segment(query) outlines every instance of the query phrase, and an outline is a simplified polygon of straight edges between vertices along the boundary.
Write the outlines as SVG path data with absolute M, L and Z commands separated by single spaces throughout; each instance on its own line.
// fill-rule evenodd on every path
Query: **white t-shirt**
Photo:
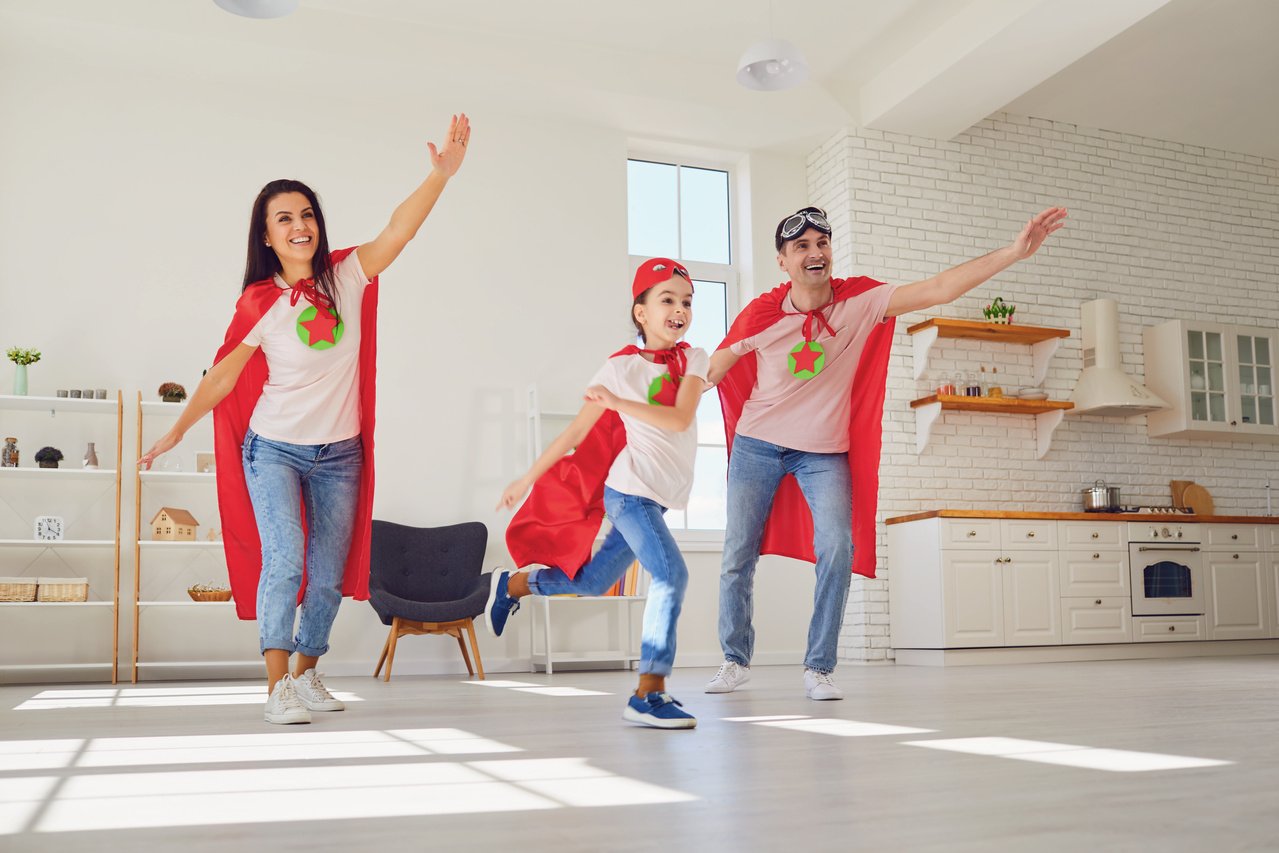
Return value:
M 685 509 L 691 491 L 697 442 L 697 431 L 695 419 L 683 433 L 662 429 L 619 412 L 627 434 L 627 443 L 613 462 L 604 484 L 621 493 L 648 498 L 669 509 Z M 666 365 L 647 361 L 642 355 L 634 354 L 610 358 L 591 380 L 590 385 L 602 385 L 620 398 L 648 403 L 650 388 L 654 382 L 669 372 Z M 709 365 L 709 357 L 703 348 L 690 348 L 685 351 L 687 363 L 684 375 L 697 377 L 705 381 Z
M 287 291 L 279 298 L 241 342 L 247 345 L 261 347 L 267 360 L 269 375 L 250 420 L 250 429 L 268 439 L 296 444 L 325 444 L 348 439 L 360 433 L 359 360 L 363 291 L 368 282 L 358 259 L 358 252 L 353 251 L 333 268 L 341 322 L 335 326 L 303 297 L 294 306 Z M 286 282 L 277 275 L 275 285 L 285 291 L 290 290 Z

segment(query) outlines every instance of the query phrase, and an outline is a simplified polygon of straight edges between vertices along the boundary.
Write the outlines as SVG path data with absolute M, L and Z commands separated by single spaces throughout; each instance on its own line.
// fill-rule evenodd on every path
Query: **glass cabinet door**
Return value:
M 1226 424 L 1225 353 L 1222 332 L 1197 329 L 1187 329 L 1187 352 L 1190 384 L 1191 416 L 1193 421 L 1218 424 Z
M 1274 426 L 1276 422 L 1276 411 L 1273 381 L 1273 355 L 1269 336 L 1240 334 L 1236 338 L 1238 382 L 1237 399 L 1240 425 Z

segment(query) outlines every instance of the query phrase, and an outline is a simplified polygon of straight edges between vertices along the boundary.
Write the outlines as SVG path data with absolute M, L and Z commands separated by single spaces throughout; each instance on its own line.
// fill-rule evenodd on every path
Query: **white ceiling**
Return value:
M 227 15 L 207 0 L 160 3 L 156 0 L 64 0 L 58 3 L 0 0 L 0 19 L 57 32 L 56 47 L 74 52 L 113 50 L 120 61 L 163 64 L 166 72 L 242 78 L 253 71 L 228 67 L 229 47 L 248 57 L 277 51 L 365 56 L 363 78 L 348 67 L 318 63 L 312 68 L 322 87 L 365 86 L 373 79 L 454 92 L 461 109 L 479 103 L 552 118 L 565 117 L 621 129 L 633 136 L 744 150 L 758 148 L 805 153 L 835 130 L 853 124 L 947 139 L 995 111 L 1016 113 L 1279 159 L 1279 3 L 1274 0 L 882 0 L 647 0 L 642 4 L 588 0 L 492 0 L 464 3 L 435 0 L 304 0 L 297 14 L 277 21 L 252 21 Z M 734 83 L 737 58 L 750 43 L 768 36 L 787 38 L 805 51 L 814 79 L 784 94 L 746 91 Z M 12 46 L 0 32 L 0 55 Z

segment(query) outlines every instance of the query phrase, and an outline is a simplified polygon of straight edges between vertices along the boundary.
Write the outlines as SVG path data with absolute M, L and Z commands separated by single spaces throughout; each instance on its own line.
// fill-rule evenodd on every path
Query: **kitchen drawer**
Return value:
M 1062 549 L 1089 548 L 1104 550 L 1109 549 L 1127 549 L 1127 530 L 1125 524 L 1116 522 L 1063 521 L 1058 523 L 1058 534 Z
M 1206 640 L 1206 625 L 1204 616 L 1178 616 L 1176 617 L 1140 617 L 1133 619 L 1133 642 L 1176 641 Z
M 1204 546 L 1205 550 L 1232 550 L 1253 551 L 1261 549 L 1260 529 L 1256 526 L 1235 524 L 1208 524 L 1203 526 Z
M 1131 602 L 1127 596 L 1103 596 L 1099 597 L 1061 598 L 1062 630 L 1062 644 L 1086 644 L 1131 642 L 1132 638 Z
M 952 548 L 997 549 L 1000 548 L 999 519 L 943 519 L 941 531 L 941 548 Z
M 1109 551 L 1100 549 L 1095 551 L 1075 550 L 1064 551 L 1061 555 L 1060 584 L 1060 594 L 1064 597 L 1090 597 L 1121 596 L 1127 599 L 1130 595 L 1129 555 L 1127 551 Z
M 1057 550 L 1057 522 L 1051 520 L 1029 519 L 1001 519 L 1000 524 L 1001 545 L 1003 549 L 1032 549 Z

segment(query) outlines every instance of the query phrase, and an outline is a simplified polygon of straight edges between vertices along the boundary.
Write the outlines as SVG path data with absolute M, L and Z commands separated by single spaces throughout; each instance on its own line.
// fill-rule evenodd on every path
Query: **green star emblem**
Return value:
M 790 372 L 800 380 L 809 380 L 821 372 L 824 367 L 824 347 L 817 341 L 804 341 L 794 347 L 788 357 L 788 365 Z

